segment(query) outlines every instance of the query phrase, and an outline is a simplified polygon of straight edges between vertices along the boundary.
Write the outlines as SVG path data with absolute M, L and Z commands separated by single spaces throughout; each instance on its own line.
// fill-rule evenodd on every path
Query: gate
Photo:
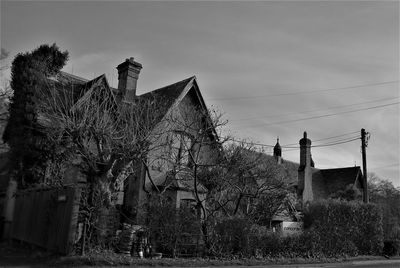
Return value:
M 18 240 L 45 248 L 50 251 L 57 252 L 63 254 L 68 254 L 71 250 L 74 242 L 78 218 L 81 189 L 77 187 L 58 187 L 60 188 L 40 189 L 34 189 L 18 191 L 16 195 L 14 215 L 12 226 L 12 232 L 11 237 Z

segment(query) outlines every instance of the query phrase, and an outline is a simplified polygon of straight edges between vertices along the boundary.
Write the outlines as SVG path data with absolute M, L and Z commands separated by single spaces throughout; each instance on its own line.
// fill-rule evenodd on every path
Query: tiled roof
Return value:
M 91 80 L 87 80 L 64 72 L 60 72 L 56 77 L 52 77 L 48 78 L 50 86 L 53 86 L 55 90 L 57 90 L 58 97 L 58 101 L 62 102 L 66 109 L 71 108 L 78 100 L 84 96 L 86 92 L 90 89 L 92 85 L 103 78 L 106 84 L 105 75 L 99 76 Z M 48 92 L 44 91 L 45 94 L 51 94 Z
M 138 96 L 139 99 L 145 99 L 150 100 L 155 102 L 155 105 L 158 110 L 159 118 L 155 121 L 160 121 L 164 116 L 179 97 L 182 93 L 190 81 L 195 78 L 195 76 L 188 78 L 173 84 L 160 88 Z
M 355 184 L 357 179 L 361 178 L 361 170 L 359 166 L 352 167 L 329 169 L 319 169 L 311 167 L 312 177 L 312 186 L 314 199 L 321 199 L 328 198 L 332 194 L 340 190 L 344 190 L 349 184 Z M 274 165 L 278 169 L 281 177 L 289 187 L 292 186 L 297 186 L 298 182 L 298 170 L 300 164 L 283 159 L 282 158 L 280 166 L 274 156 L 263 154 L 262 158 L 269 165 Z M 362 185 L 362 181 L 360 179 L 360 184 Z
M 321 170 L 321 173 L 324 178 L 326 193 L 328 196 L 331 194 L 336 192 L 340 190 L 344 190 L 347 185 L 351 184 L 355 184 L 357 179 L 361 179 L 361 170 L 359 166 L 342 168 L 329 169 L 325 169 Z
M 89 90 L 94 83 L 99 81 L 100 79 L 104 79 L 104 81 L 110 89 L 114 94 L 114 96 L 117 91 L 118 90 L 109 86 L 104 74 L 93 79 L 89 80 L 65 72 L 61 72 L 55 77 L 50 79 L 54 84 L 56 88 L 61 90 L 65 94 L 69 94 L 73 93 L 74 99 L 75 102 L 85 94 L 87 90 Z M 160 120 L 174 103 L 182 93 L 185 88 L 189 82 L 196 78 L 193 76 L 188 78 L 170 85 L 154 90 L 138 96 L 138 99 L 146 99 L 154 101 L 156 105 L 160 112 Z
M 288 160 L 282 159 L 281 160 L 281 164 L 278 164 L 277 161 L 274 156 L 265 154 L 263 154 L 262 158 L 263 158 L 266 164 L 271 165 L 278 169 L 279 174 L 285 183 L 289 186 L 293 186 L 297 185 L 298 181 L 298 172 L 299 164 Z
M 162 100 L 166 101 L 171 102 L 175 101 L 180 95 L 183 91 L 188 83 L 193 79 L 196 77 L 194 76 L 191 77 L 183 80 L 173 84 L 154 90 L 144 94 L 140 95 L 139 98 L 151 98 L 151 97 Z

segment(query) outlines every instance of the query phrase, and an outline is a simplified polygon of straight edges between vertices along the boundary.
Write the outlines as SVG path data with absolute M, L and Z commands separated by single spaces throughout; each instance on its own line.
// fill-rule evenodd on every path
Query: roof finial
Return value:
M 305 130 L 303 136 L 305 138 L 307 138 L 307 132 Z

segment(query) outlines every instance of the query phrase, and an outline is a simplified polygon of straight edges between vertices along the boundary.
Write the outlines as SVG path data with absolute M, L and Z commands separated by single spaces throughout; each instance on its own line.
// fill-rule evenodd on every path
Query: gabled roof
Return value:
M 195 79 L 195 75 L 191 77 L 183 80 L 173 84 L 160 88 L 157 89 L 141 95 L 140 94 L 139 98 L 154 98 L 158 100 L 162 100 L 167 102 L 171 104 L 171 106 L 182 93 L 189 82 Z
M 206 106 L 197 84 L 196 77 L 193 76 L 167 86 L 159 88 L 136 97 L 140 100 L 147 100 L 154 101 L 160 115 L 157 122 L 161 121 L 168 112 L 173 106 L 178 104 L 191 89 L 195 90 L 199 103 L 202 108 L 206 109 Z M 94 84 L 99 83 L 103 83 L 106 88 L 109 89 L 115 101 L 117 89 L 110 87 L 108 82 L 104 74 L 97 77 L 91 80 L 89 80 L 64 72 L 60 72 L 56 77 L 49 79 L 54 82 L 56 88 L 62 90 L 63 94 L 73 94 L 76 103 L 88 93 Z
M 56 90 L 57 92 L 58 101 L 60 102 L 60 105 L 64 105 L 66 109 L 70 109 L 73 106 L 81 99 L 91 90 L 94 85 L 98 85 L 102 84 L 106 90 L 112 91 L 104 74 L 97 77 L 91 80 L 87 80 L 64 72 L 60 72 L 56 77 L 49 77 L 48 80 L 52 90 Z M 46 91 L 45 94 L 51 94 Z M 111 93 L 113 96 L 114 99 L 114 95 Z
M 359 185 L 363 188 L 362 174 L 360 166 L 351 167 L 328 169 L 318 169 L 311 166 L 312 178 L 312 188 L 314 199 L 322 199 L 327 198 L 334 193 L 345 189 L 349 185 Z M 274 165 L 280 172 L 280 174 L 285 182 L 289 186 L 298 186 L 298 169 L 300 164 L 283 159 L 281 159 L 281 164 L 278 164 L 274 156 L 264 154 L 263 159 L 270 165 Z
M 156 121 L 158 122 L 161 121 L 168 112 L 178 101 L 182 99 L 187 92 L 192 86 L 195 79 L 195 75 L 191 77 L 183 80 L 173 84 L 160 88 L 138 96 L 138 99 L 154 101 L 154 102 L 158 109 L 159 115 Z
M 321 170 L 321 173 L 324 178 L 325 183 L 327 192 L 328 195 L 336 192 L 351 184 L 352 185 L 357 183 L 357 180 L 359 180 L 363 189 L 363 186 L 361 176 L 361 169 L 358 165 L 353 167 L 341 168 L 329 169 L 325 169 Z

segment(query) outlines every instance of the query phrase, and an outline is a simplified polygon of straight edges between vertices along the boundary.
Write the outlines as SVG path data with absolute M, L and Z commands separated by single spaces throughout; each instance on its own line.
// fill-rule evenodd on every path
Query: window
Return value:
M 193 199 L 181 199 L 180 202 L 180 208 L 187 209 L 194 209 L 196 206 L 196 201 Z

